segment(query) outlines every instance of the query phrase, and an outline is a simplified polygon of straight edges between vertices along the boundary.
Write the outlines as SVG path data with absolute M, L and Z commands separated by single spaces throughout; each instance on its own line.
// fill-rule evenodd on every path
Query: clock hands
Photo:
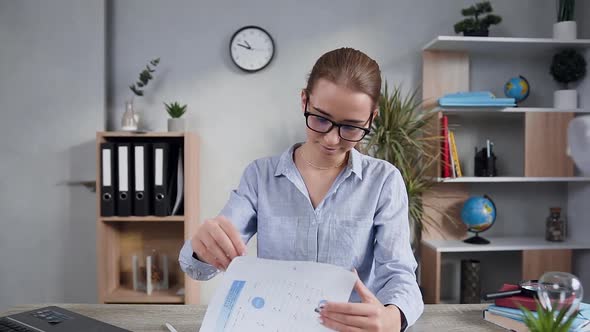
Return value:
M 250 44 L 245 40 L 244 41 L 244 42 L 246 45 L 239 43 L 237 45 L 247 49 L 250 50 L 252 50 L 252 48 Z

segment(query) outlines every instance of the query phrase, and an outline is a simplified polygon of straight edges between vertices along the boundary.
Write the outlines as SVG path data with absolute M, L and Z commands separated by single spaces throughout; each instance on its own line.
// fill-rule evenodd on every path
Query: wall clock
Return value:
M 275 48 L 274 42 L 270 34 L 262 28 L 255 26 L 245 26 L 234 33 L 230 41 L 230 55 L 233 62 L 241 69 L 250 73 L 259 71 L 264 68 L 270 63 L 274 56 Z

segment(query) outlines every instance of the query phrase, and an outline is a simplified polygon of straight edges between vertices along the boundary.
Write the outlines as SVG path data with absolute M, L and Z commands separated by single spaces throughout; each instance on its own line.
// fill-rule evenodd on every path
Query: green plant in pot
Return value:
M 557 10 L 557 22 L 553 26 L 553 38 L 561 40 L 573 40 L 577 39 L 577 25 L 574 17 L 575 11 L 575 0 L 556 0 Z
M 134 131 L 138 130 L 140 119 L 137 111 L 134 105 L 134 98 L 144 96 L 144 91 L 150 80 L 154 79 L 153 75 L 156 67 L 160 62 L 160 58 L 152 59 L 145 69 L 140 72 L 137 82 L 133 83 L 129 87 L 133 94 L 132 98 L 125 103 L 125 111 L 121 120 L 122 130 L 130 131 Z
M 429 131 L 429 123 L 438 116 L 436 112 L 423 110 L 423 103 L 418 97 L 418 88 L 405 95 L 399 86 L 394 87 L 390 92 L 386 81 L 379 102 L 379 114 L 372 123 L 371 132 L 367 135 L 359 148 L 363 152 L 380 159 L 386 160 L 398 168 L 405 182 L 408 196 L 410 228 L 412 232 L 412 245 L 415 251 L 418 249 L 424 227 L 427 223 L 438 228 L 431 217 L 424 214 L 424 207 L 431 208 L 455 224 L 457 222 L 444 211 L 423 201 L 423 195 L 432 189 L 436 182 L 434 178 L 429 174 L 429 168 L 439 159 L 439 153 L 432 154 L 429 148 L 434 144 L 440 146 L 441 136 L 431 135 Z
M 454 30 L 457 34 L 462 32 L 464 36 L 489 36 L 489 27 L 492 25 L 496 25 L 503 21 L 501 17 L 490 13 L 494 10 L 493 9 L 489 1 L 478 3 L 462 10 L 461 12 L 463 16 L 468 17 L 454 25 Z
M 521 305 L 520 308 L 523 313 L 524 322 L 531 332 L 568 332 L 572 326 L 577 315 L 565 315 L 569 310 L 569 306 L 564 306 L 560 309 L 552 309 L 546 308 L 537 301 L 537 307 L 536 314 L 534 314 L 529 310 Z
M 561 51 L 560 51 L 553 56 L 550 72 L 556 82 L 562 85 L 564 89 L 558 90 L 554 92 L 554 107 L 560 109 L 574 109 L 578 107 L 577 98 L 577 91 L 571 88 L 572 83 L 579 81 L 585 77 L 586 73 L 586 61 L 580 53 L 574 49 L 566 49 Z
M 184 119 L 180 118 L 185 114 L 187 109 L 187 105 L 181 105 L 177 102 L 173 102 L 169 104 L 164 103 L 167 113 L 171 116 L 168 120 L 168 131 L 172 132 L 173 131 L 185 131 L 186 128 Z

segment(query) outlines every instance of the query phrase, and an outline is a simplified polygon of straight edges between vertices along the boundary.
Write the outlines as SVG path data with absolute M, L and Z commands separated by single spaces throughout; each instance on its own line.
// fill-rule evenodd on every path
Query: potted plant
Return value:
M 574 49 L 566 49 L 559 52 L 554 55 L 550 69 L 551 74 L 555 80 L 562 85 L 565 89 L 554 91 L 554 107 L 560 109 L 574 109 L 578 107 L 577 98 L 577 92 L 575 89 L 571 89 L 571 83 L 581 80 L 586 75 L 586 62 L 583 56 L 579 52 Z
M 531 332 L 569 332 L 575 320 L 576 315 L 566 315 L 570 307 L 565 305 L 560 309 L 552 309 L 544 307 L 537 301 L 537 306 L 536 315 L 526 308 L 522 306 L 519 307 L 523 313 L 524 322 Z
M 489 1 L 478 3 L 462 10 L 461 12 L 463 16 L 467 17 L 453 26 L 456 33 L 463 33 L 464 36 L 489 36 L 489 27 L 492 25 L 497 25 L 502 21 L 501 17 L 490 13 L 493 11 L 492 7 Z M 488 14 L 483 17 L 480 17 L 484 14 Z
M 408 194 L 409 216 L 412 243 L 415 253 L 419 247 L 424 226 L 430 223 L 435 227 L 434 221 L 431 216 L 424 215 L 424 207 L 431 208 L 451 221 L 456 222 L 449 214 L 435 206 L 423 202 L 422 198 L 424 194 L 430 190 L 436 181 L 429 173 L 429 168 L 439 157 L 438 153 L 434 154 L 428 149 L 434 144 L 440 145 L 443 137 L 430 135 L 428 127 L 432 119 L 437 116 L 437 112 L 421 110 L 423 103 L 418 97 L 418 88 L 404 96 L 399 86 L 394 87 L 392 92 L 388 91 L 387 81 L 379 99 L 379 114 L 372 122 L 371 131 L 365 138 L 359 149 L 365 153 L 389 162 L 398 168 L 404 180 Z
M 123 115 L 121 123 L 122 125 L 122 130 L 129 131 L 134 131 L 138 130 L 139 122 L 140 121 L 138 113 L 134 106 L 134 96 L 140 97 L 144 95 L 144 88 L 148 85 L 149 81 L 153 79 L 153 74 L 155 71 L 155 67 L 159 64 L 160 58 L 150 60 L 150 63 L 146 65 L 146 68 L 139 73 L 138 81 L 133 84 L 129 86 L 134 95 L 130 100 L 126 101 L 125 106 L 125 111 Z
M 557 0 L 557 22 L 553 26 L 553 38 L 561 40 L 575 40 L 577 37 L 577 25 L 574 19 L 575 0 Z
M 168 131 L 172 132 L 173 131 L 185 131 L 185 121 L 181 117 L 186 113 L 187 105 L 181 105 L 176 102 L 168 104 L 164 103 L 167 111 L 171 118 L 168 119 Z

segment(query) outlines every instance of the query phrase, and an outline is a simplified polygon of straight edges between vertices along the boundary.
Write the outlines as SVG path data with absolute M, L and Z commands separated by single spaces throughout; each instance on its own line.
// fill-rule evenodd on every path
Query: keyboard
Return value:
M 37 330 L 34 330 L 14 322 L 6 318 L 0 318 L 0 332 L 37 332 Z

